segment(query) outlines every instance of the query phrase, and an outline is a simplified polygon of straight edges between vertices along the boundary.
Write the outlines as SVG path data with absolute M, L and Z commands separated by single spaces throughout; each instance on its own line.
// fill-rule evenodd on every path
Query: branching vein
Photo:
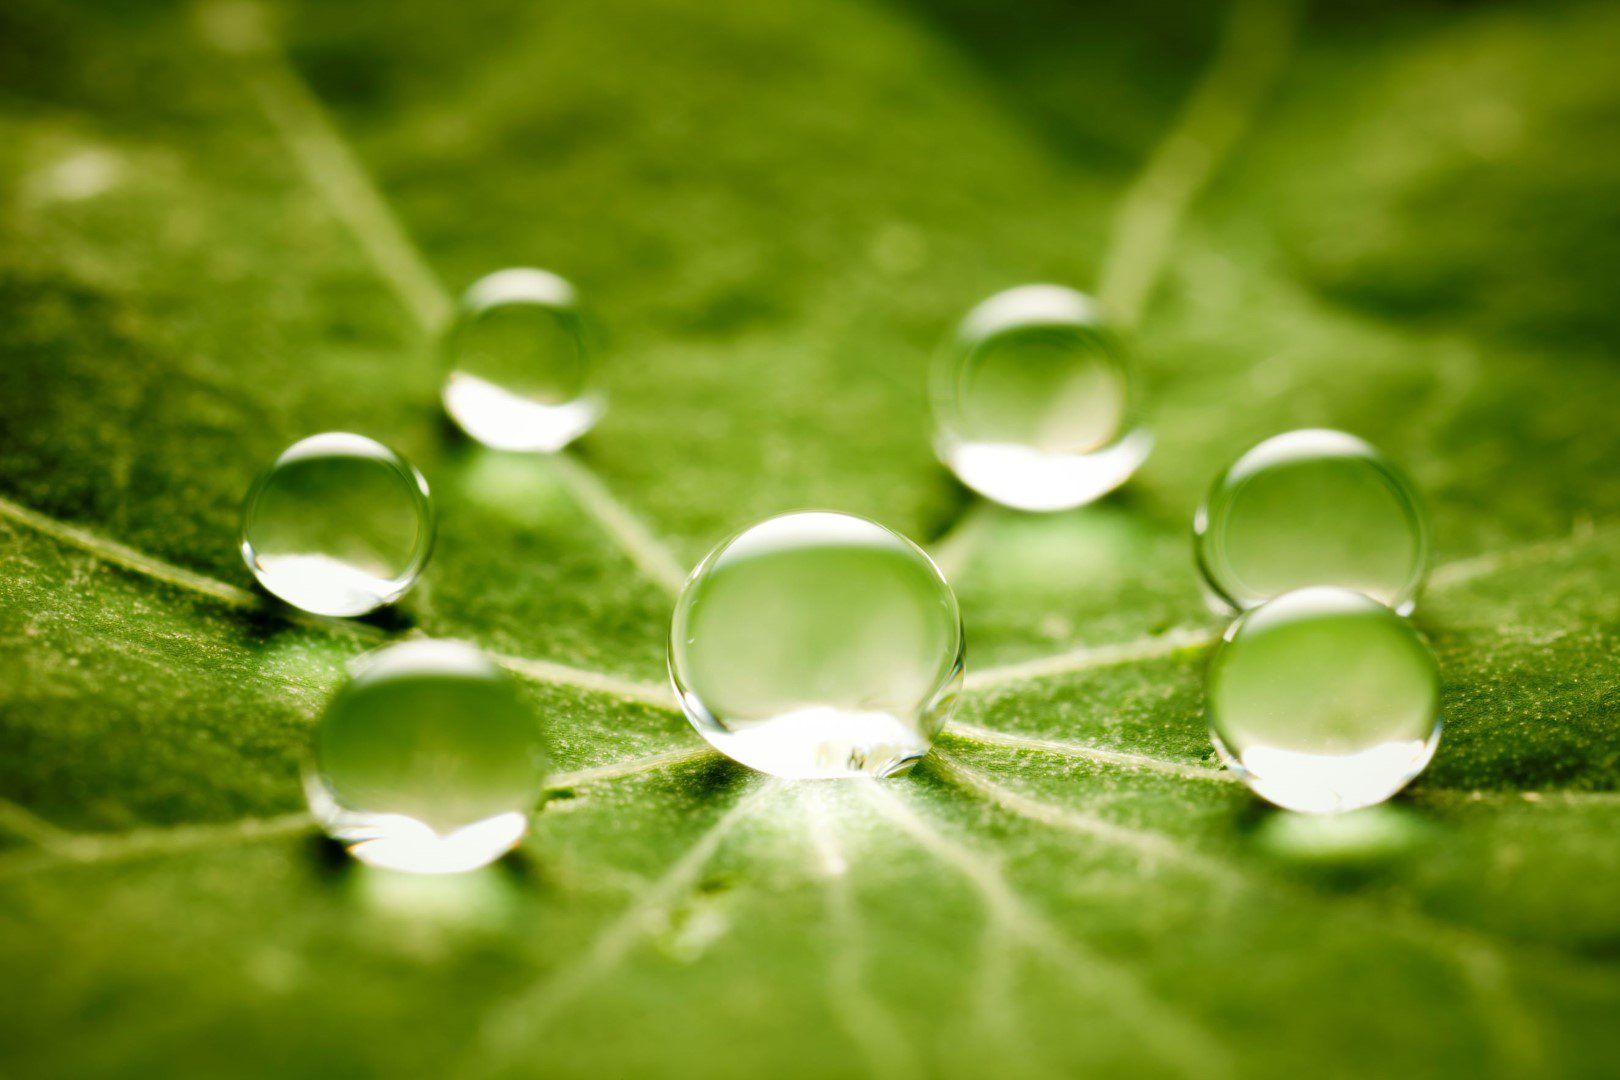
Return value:
M 888 788 L 870 782 L 864 786 L 878 810 L 928 852 L 963 875 L 980 894 L 991 922 L 1034 954 L 1055 963 L 1077 981 L 1089 985 L 1092 992 L 1141 1033 L 1144 1049 L 1162 1056 L 1168 1064 L 1189 1076 L 1205 1077 L 1232 1073 L 1233 1063 L 1229 1051 L 1200 1024 L 1158 999 L 1129 969 L 1082 948 L 1061 933 L 1017 896 L 994 863 L 936 830 Z
M 986 668 L 969 675 L 964 684 L 968 692 L 980 692 L 1010 685 L 1018 685 L 1056 676 L 1168 656 L 1180 651 L 1204 647 L 1219 639 L 1219 630 L 1200 628 L 1182 628 L 1159 635 L 1112 645 L 1081 647 L 1064 653 L 1009 665 Z
M 949 782 L 978 792 L 1000 808 L 1028 820 L 1123 847 L 1145 858 L 1175 861 L 1227 886 L 1286 893 L 1312 905 L 1326 902 L 1330 908 L 1358 915 L 1368 922 L 1403 934 L 1424 949 L 1441 953 L 1455 965 L 1479 1004 L 1487 1036 L 1494 1042 L 1511 1075 L 1528 1075 L 1538 1071 L 1541 1057 L 1540 1034 L 1513 992 L 1507 963 L 1494 943 L 1478 934 L 1408 909 L 1360 901 L 1348 896 L 1329 900 L 1276 877 L 1257 878 L 1234 866 L 1189 849 L 1161 834 L 1125 827 L 1017 792 L 981 772 L 936 751 L 933 760 L 937 771 Z
M 387 639 L 386 633 L 367 623 L 310 616 L 287 607 L 271 604 L 249 591 L 158 559 L 0 497 L 0 518 L 7 518 L 107 563 L 181 589 L 189 590 L 234 608 L 267 611 L 294 623 L 327 632 L 345 635 L 373 643 Z M 545 660 L 488 652 L 489 657 L 519 676 L 541 683 L 565 687 L 616 698 L 672 712 L 672 692 L 665 687 Z
M 1225 784 L 1241 782 L 1235 776 L 1223 770 L 1145 754 L 1094 747 L 1054 740 L 1031 737 L 993 730 L 965 723 L 953 722 L 945 730 L 946 734 L 966 741 L 1038 753 L 1078 758 L 1102 764 L 1156 772 L 1187 779 Z
M 644 937 L 657 929 L 683 894 L 690 890 L 730 832 L 751 813 L 768 794 L 778 789 L 778 782 L 767 782 L 734 804 L 622 914 L 594 939 L 581 959 L 503 1004 L 482 1025 L 474 1058 L 478 1064 L 494 1066 L 509 1060 L 525 1043 L 538 1038 L 559 1012 L 612 972 Z
M 314 827 L 310 816 L 300 812 L 268 817 L 251 817 L 227 822 L 145 828 L 107 835 L 71 833 L 49 825 L 49 834 L 37 837 L 42 846 L 0 859 L 0 880 L 54 867 L 73 864 L 99 864 L 155 856 L 165 856 L 218 846 L 282 837 L 306 832 Z M 4 815 L 8 822 L 14 820 L 21 808 L 12 806 Z
M 432 335 L 446 324 L 455 305 L 357 155 L 301 76 L 296 72 L 266 26 L 264 10 L 251 0 L 217 0 L 204 10 L 203 29 L 211 45 L 235 59 L 256 102 L 296 158 L 313 188 L 325 198 L 338 218 L 348 228 L 380 275 L 388 282 L 424 331 Z M 556 456 L 562 475 L 582 508 L 618 544 L 633 564 L 650 580 L 668 592 L 678 591 L 686 575 L 680 562 L 635 515 L 613 496 L 601 480 L 575 459 L 562 453 Z
M 848 881 L 849 865 L 822 802 L 816 801 L 810 806 L 809 823 L 824 888 L 831 944 L 828 953 L 828 993 L 830 1010 L 867 1062 L 869 1074 L 882 1080 L 907 1080 L 923 1076 L 921 1068 L 906 1046 L 902 1026 L 883 1002 L 867 990 L 863 975 L 865 940 Z
M 1249 125 L 1252 115 L 1282 70 L 1292 47 L 1296 17 L 1295 4 L 1287 0 L 1236 0 L 1215 60 L 1195 89 L 1170 130 L 1124 198 L 1101 277 L 1100 297 L 1106 309 L 1125 326 L 1137 324 L 1169 253 L 1178 224 L 1196 195 L 1207 183 Z
M 685 748 L 648 755 L 577 770 L 555 774 L 548 779 L 547 787 L 551 789 L 580 788 L 614 780 L 671 769 L 703 761 L 717 760 L 718 754 L 707 746 Z

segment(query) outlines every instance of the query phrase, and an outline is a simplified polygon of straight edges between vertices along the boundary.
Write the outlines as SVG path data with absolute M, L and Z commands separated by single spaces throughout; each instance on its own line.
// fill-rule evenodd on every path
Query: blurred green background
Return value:
M 973 3 L 968 1 L 130 4 L 6 0 L 0 15 L 0 1072 L 8 1076 L 508 1076 L 1613 1075 L 1620 1049 L 1619 536 L 1620 266 L 1620 9 L 1603 3 Z M 1201 715 L 1201 673 L 1215 624 L 1200 601 L 1185 533 L 1211 473 L 1262 436 L 1318 424 L 1355 431 L 1406 464 L 1431 501 L 1441 564 L 1416 616 L 1441 657 L 1446 732 L 1433 767 L 1396 805 L 1336 822 L 1271 814 L 1214 766 Z M 935 547 L 963 602 L 970 676 L 958 723 L 913 776 L 883 785 L 773 785 L 709 756 L 661 690 L 671 585 L 714 541 L 763 515 L 803 505 L 862 512 Z M 296 776 L 311 722 L 354 655 L 409 631 L 468 639 L 501 655 L 551 725 L 561 773 L 520 856 L 469 878 L 414 879 L 360 872 L 314 839 Z M 1130 487 L 1091 509 L 1033 518 L 976 506 L 931 457 L 924 377 L 931 353 L 963 310 L 994 290 L 1042 279 L 1096 291 L 1130 324 L 1158 449 Z M 343 626 L 290 619 L 254 594 L 234 546 L 239 499 L 257 469 L 296 437 L 352 429 L 399 447 L 423 468 L 442 506 L 441 545 L 424 582 L 390 618 Z M 522 263 L 575 281 L 607 332 L 608 417 L 572 454 L 543 461 L 479 452 L 446 430 L 431 339 L 454 293 L 488 270 Z

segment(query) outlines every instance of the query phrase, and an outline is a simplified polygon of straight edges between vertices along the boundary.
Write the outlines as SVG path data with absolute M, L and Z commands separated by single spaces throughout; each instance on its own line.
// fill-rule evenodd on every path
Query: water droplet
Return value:
M 388 646 L 364 658 L 350 681 L 334 696 L 318 724 L 305 786 L 312 812 L 325 830 L 365 864 L 420 873 L 461 872 L 483 866 L 510 850 L 523 836 L 544 784 L 548 763 L 540 726 L 505 673 L 475 648 L 453 641 L 413 640 Z
M 449 372 L 442 396 L 447 412 L 468 435 L 486 446 L 507 451 L 557 452 L 593 427 L 604 411 L 605 399 L 595 384 L 592 349 L 573 286 L 558 276 L 539 269 L 517 268 L 495 272 L 475 282 L 461 298 L 456 318 L 445 334 L 444 349 Z
M 907 539 L 869 520 L 839 513 L 806 510 L 768 519 L 719 544 L 693 573 L 679 599 L 672 624 L 670 654 L 671 677 L 689 720 L 714 747 L 745 765 L 785 778 L 814 778 L 896 774 L 924 755 L 948 716 L 961 683 L 964 645 L 958 606 L 950 587 L 926 554 Z
M 1094 300 L 1057 285 L 1027 285 L 999 293 L 980 303 L 965 317 L 934 369 L 932 396 L 937 427 L 936 448 L 941 459 L 969 487 L 993 501 L 1028 511 L 1056 511 L 1090 503 L 1122 484 L 1144 461 L 1153 444 L 1149 432 L 1133 423 L 1131 374 L 1120 343 L 1102 322 Z
M 1257 794 L 1286 809 L 1309 812 L 1345 811 L 1378 804 L 1402 788 L 1426 766 L 1437 747 L 1439 677 L 1434 657 L 1418 631 L 1386 606 L 1350 589 L 1314 587 L 1285 594 L 1241 616 L 1228 631 L 1209 669 L 1207 707 L 1213 743 L 1222 758 Z
M 1243 611 L 1292 589 L 1315 585 L 1336 585 L 1355 590 L 1386 603 L 1403 615 L 1411 612 L 1427 571 L 1430 553 L 1427 518 L 1414 485 L 1396 465 L 1363 440 L 1338 431 L 1315 429 L 1280 434 L 1253 447 L 1217 478 L 1194 519 L 1195 544 L 1201 572 L 1218 605 Z
M 431 553 L 435 530 L 434 513 L 425 479 L 405 458 L 370 438 L 348 433 L 325 433 L 302 440 L 285 450 L 253 484 L 244 506 L 240 545 L 246 564 L 266 590 L 295 607 L 323 616 L 356 616 L 395 601 L 416 582 Z

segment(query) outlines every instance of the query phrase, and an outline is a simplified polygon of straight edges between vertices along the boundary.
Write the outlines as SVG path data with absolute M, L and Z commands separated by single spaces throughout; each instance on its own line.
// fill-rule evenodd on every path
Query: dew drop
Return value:
M 1428 520 L 1414 485 L 1396 465 L 1363 440 L 1336 430 L 1312 429 L 1281 434 L 1256 445 L 1217 478 L 1194 519 L 1195 544 L 1201 573 L 1217 607 L 1243 611 L 1287 591 L 1314 585 L 1338 585 L 1381 600 L 1403 615 L 1411 612 L 1427 571 L 1430 553 Z
M 1021 510 L 1056 511 L 1090 503 L 1124 483 L 1144 461 L 1153 443 L 1149 432 L 1133 423 L 1131 374 L 1121 345 L 1101 320 L 1093 299 L 1057 285 L 1027 285 L 999 293 L 980 303 L 965 317 L 935 365 L 932 385 L 937 454 L 965 485 L 992 500 Z
M 675 689 L 693 726 L 717 749 L 747 766 L 785 778 L 816 778 L 897 774 L 926 754 L 952 708 L 962 679 L 964 644 L 957 602 L 948 584 L 927 555 L 907 539 L 867 519 L 833 512 L 805 511 L 770 518 L 719 544 L 691 575 L 678 601 L 671 630 L 670 667 Z
M 325 831 L 368 865 L 420 873 L 452 873 L 475 869 L 498 858 L 521 840 L 542 790 L 549 765 L 540 725 L 504 672 L 478 650 L 453 640 L 414 640 L 388 646 L 362 659 L 350 681 L 335 694 L 318 724 L 304 786 L 313 813 Z
M 1313 587 L 1283 594 L 1237 619 L 1213 659 L 1208 675 L 1207 706 L 1212 739 L 1219 755 L 1258 795 L 1286 809 L 1317 813 L 1353 810 L 1385 801 L 1427 767 L 1441 734 L 1438 713 L 1439 678 L 1434 656 L 1421 636 L 1407 621 L 1376 600 L 1340 587 Z
M 559 276 L 539 269 L 515 268 L 494 272 L 469 286 L 443 341 L 448 373 L 442 396 L 446 411 L 470 437 L 491 448 L 510 451 L 557 452 L 593 427 L 604 411 L 605 398 L 595 384 L 593 351 L 573 286 Z
M 327 616 L 359 616 L 398 599 L 416 582 L 431 553 L 435 531 L 434 512 L 425 480 L 407 460 L 381 444 L 360 435 L 332 432 L 309 437 L 284 450 L 252 485 L 243 509 L 240 549 L 250 570 L 267 591 L 297 608 Z

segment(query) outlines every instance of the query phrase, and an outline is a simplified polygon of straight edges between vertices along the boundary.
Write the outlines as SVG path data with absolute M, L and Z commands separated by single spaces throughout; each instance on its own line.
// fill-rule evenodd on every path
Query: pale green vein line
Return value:
M 981 932 L 971 998 L 972 1016 L 977 1027 L 1004 1050 L 1000 1064 L 1008 1075 L 1023 1077 L 1046 1077 L 1054 1075 L 1041 1057 L 1039 1042 L 1031 1040 L 1022 1032 L 1018 1010 L 1011 1006 L 1016 994 L 1013 965 L 1018 942 L 1008 941 L 1006 928 L 995 917 L 988 917 Z
M 1149 154 L 1140 173 L 1127 188 L 1113 222 L 1111 242 L 1099 275 L 1099 297 L 1111 316 L 1126 329 L 1135 326 L 1160 276 L 1182 217 L 1234 147 L 1290 53 L 1296 16 L 1294 0 L 1235 0 L 1215 58 L 1190 95 L 1167 133 Z M 980 500 L 931 545 L 942 571 L 952 582 L 963 575 L 986 529 L 988 504 Z
M 1237 777 L 1224 770 L 1161 757 L 1001 732 L 966 723 L 951 722 L 945 730 L 945 734 L 969 742 L 1030 752 L 1077 758 L 1101 764 L 1156 772 L 1181 778 L 1224 784 L 1240 783 Z
M 1555 557 L 1585 546 L 1600 538 L 1608 539 L 1611 533 L 1618 531 L 1615 522 L 1594 523 L 1585 518 L 1568 535 L 1536 541 L 1500 551 L 1483 554 L 1445 564 L 1434 571 L 1428 584 L 1429 591 L 1441 591 L 1460 586 L 1520 564 Z
M 569 687 L 669 712 L 677 709 L 672 690 L 666 686 L 629 679 L 550 661 L 520 657 L 502 653 L 487 652 L 492 659 L 514 673 L 537 682 Z
M 924 1075 L 906 1044 L 903 1028 L 888 1007 L 867 989 L 863 973 L 866 945 L 848 880 L 849 865 L 821 800 L 812 802 L 808 816 L 811 838 L 818 856 L 821 879 L 823 883 L 831 941 L 828 951 L 827 991 L 829 1008 L 867 1063 L 869 1073 L 874 1077 L 907 1080 Z
M 1291 51 L 1297 14 L 1295 4 L 1286 0 L 1238 0 L 1233 5 L 1214 61 L 1192 93 L 1174 124 L 1124 198 L 1100 279 L 1099 294 L 1105 309 L 1124 326 L 1133 326 L 1140 318 L 1166 260 L 1181 218 L 1251 123 L 1252 116 L 1283 69 Z
M 690 889 L 727 836 L 769 794 L 779 789 L 779 782 L 770 781 L 743 797 L 712 825 L 628 909 L 593 940 L 582 959 L 507 1002 L 482 1025 L 470 1072 L 480 1074 L 511 1059 L 527 1041 L 537 1040 L 559 1012 L 589 990 L 591 986 L 612 972 L 644 937 L 656 930 L 680 896 Z
M 1393 908 L 1349 897 L 1327 900 L 1293 883 L 1273 878 L 1258 879 L 1222 862 L 1192 850 L 1159 833 L 1121 826 L 1014 791 L 982 772 L 937 753 L 930 759 L 945 780 L 978 793 L 1004 810 L 1031 821 L 1125 847 L 1146 858 L 1174 860 L 1229 886 L 1287 894 L 1306 904 L 1326 904 L 1330 910 L 1357 915 L 1372 924 L 1399 931 L 1425 949 L 1446 954 L 1459 969 L 1489 1021 L 1484 1026 L 1506 1061 L 1512 1064 L 1509 1075 L 1534 1074 L 1541 1058 L 1539 1034 L 1514 996 L 1505 960 L 1498 946 L 1487 937 L 1405 908 Z
M 216 0 L 200 8 L 201 29 L 213 47 L 239 60 L 239 68 L 256 100 L 313 183 L 425 331 L 433 333 L 448 321 L 453 305 L 396 216 L 368 178 L 363 166 L 306 84 L 287 64 L 267 25 L 268 10 L 250 0 Z
M 61 828 L 21 806 L 8 800 L 0 799 L 0 829 L 5 831 L 42 849 L 53 850 L 65 850 L 71 846 L 75 838 L 73 833 Z
M 1179 628 L 1160 635 L 1112 645 L 1082 647 L 1059 654 L 1008 665 L 986 668 L 967 676 L 964 684 L 966 692 L 979 692 L 1082 671 L 1165 657 L 1181 651 L 1200 648 L 1213 643 L 1220 635 L 1219 630 L 1203 628 Z
M 642 573 L 670 594 L 679 594 L 688 572 L 661 541 L 611 493 L 596 474 L 568 455 L 559 453 L 554 459 L 558 474 L 569 487 L 581 505 L 613 536 Z
M 261 600 L 251 592 L 171 564 L 78 527 L 66 523 L 0 496 L 0 515 L 54 539 L 88 552 L 100 560 L 177 587 L 201 593 L 233 607 L 256 608 L 261 606 Z
M 700 762 L 718 760 L 720 756 L 708 746 L 702 746 L 669 751 L 572 771 L 554 774 L 547 781 L 548 789 L 577 788 L 619 779 L 671 769 Z
M 1098 999 L 1139 1030 L 1145 1051 L 1160 1054 L 1168 1064 L 1189 1076 L 1202 1077 L 1231 1074 L 1234 1065 L 1228 1049 L 1199 1023 L 1160 1000 L 1129 969 L 1082 948 L 1021 901 L 993 862 L 936 830 L 889 789 L 868 781 L 862 786 L 879 811 L 928 852 L 963 875 L 981 895 L 989 916 L 1035 955 L 1058 964 L 1074 978 L 1091 985 Z
M 307 615 L 290 608 L 266 602 L 252 592 L 169 563 L 0 497 L 0 518 L 9 519 L 61 543 L 74 547 L 104 562 L 175 587 L 195 592 L 234 608 L 259 610 L 303 626 L 357 638 L 373 643 L 385 640 L 388 635 L 370 624 Z M 549 661 L 490 652 L 489 657 L 514 673 L 535 682 L 585 691 L 668 711 L 676 711 L 672 691 L 664 687 Z
M 993 506 L 981 499 L 966 510 L 945 533 L 938 537 L 930 546 L 930 554 L 946 579 L 954 583 L 964 574 L 972 560 L 975 549 L 989 527 Z
M 1620 807 L 1620 791 L 1491 791 L 1447 789 L 1424 786 L 1412 789 L 1406 795 L 1417 801 L 1454 805 L 1487 806 L 1494 808 L 1516 805 L 1584 807 Z
M 0 879 L 16 877 L 30 872 L 62 866 L 98 864 L 148 857 L 165 857 L 221 845 L 284 837 L 310 831 L 315 825 L 307 813 L 298 812 L 270 817 L 253 817 L 220 823 L 206 823 L 142 829 L 107 835 L 68 833 L 44 848 L 0 860 Z
M 954 785 L 978 794 L 1011 813 L 1052 826 L 1075 832 L 1130 851 L 1143 859 L 1188 864 L 1211 876 L 1243 881 L 1243 876 L 1226 865 L 1192 850 L 1163 835 L 1117 824 L 1091 814 L 1046 803 L 1023 794 L 997 782 L 984 772 L 964 764 L 951 755 L 936 748 L 928 760 L 939 775 Z
M 288 61 L 266 23 L 267 11 L 252 0 L 211 0 L 200 10 L 203 35 L 217 49 L 236 60 L 258 105 L 298 160 L 313 188 L 324 196 L 380 274 L 392 286 L 425 332 L 432 334 L 445 325 L 455 304 L 326 110 Z M 665 545 L 587 468 L 565 453 L 553 458 L 581 507 L 618 544 L 637 569 L 666 592 L 678 592 L 687 573 Z

